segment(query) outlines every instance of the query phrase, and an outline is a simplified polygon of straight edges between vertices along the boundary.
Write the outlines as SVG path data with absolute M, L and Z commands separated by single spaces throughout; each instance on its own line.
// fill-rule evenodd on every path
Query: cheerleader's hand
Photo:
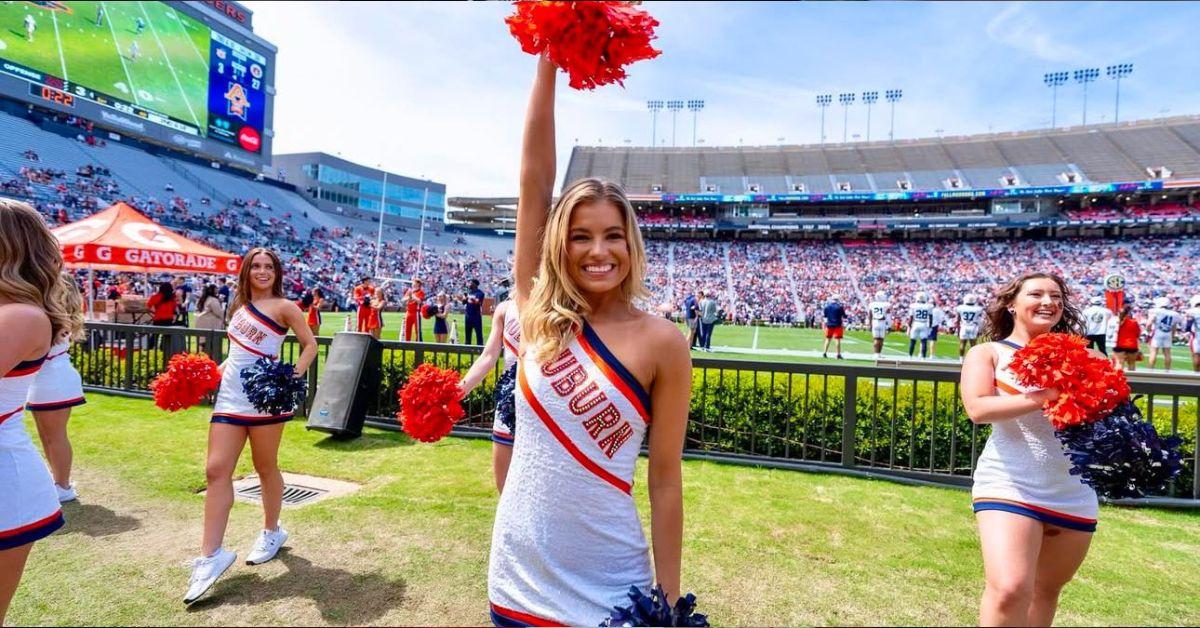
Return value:
M 1060 392 L 1058 388 L 1048 388 L 1027 393 L 1030 399 L 1040 404 L 1057 401 L 1060 395 Z

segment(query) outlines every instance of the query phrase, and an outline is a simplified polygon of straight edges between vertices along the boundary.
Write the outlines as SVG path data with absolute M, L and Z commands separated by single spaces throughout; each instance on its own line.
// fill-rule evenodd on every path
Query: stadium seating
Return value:
M 911 180 L 914 190 L 944 190 L 948 179 L 958 178 L 964 188 L 1000 188 L 1004 175 L 1016 175 L 1018 185 L 1064 185 L 1063 172 L 1077 175 L 1078 183 L 1143 181 L 1150 178 L 1147 168 L 1167 167 L 1175 178 L 1200 177 L 1200 121 L 1188 116 L 1167 121 L 1147 121 L 1062 130 L 989 135 L 950 139 L 932 139 L 819 146 L 684 148 L 600 148 L 575 146 L 565 181 L 596 175 L 621 182 L 631 194 L 652 194 L 652 186 L 662 186 L 662 193 L 707 193 L 707 185 L 717 185 L 723 194 L 744 194 L 746 182 L 759 184 L 763 193 L 790 193 L 794 183 L 803 183 L 808 193 L 836 192 L 839 182 L 848 183 L 852 191 L 897 191 L 897 180 Z

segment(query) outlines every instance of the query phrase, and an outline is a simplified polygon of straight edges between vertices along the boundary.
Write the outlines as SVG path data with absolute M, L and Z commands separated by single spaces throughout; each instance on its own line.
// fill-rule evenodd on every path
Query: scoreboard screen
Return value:
M 0 2 L 0 92 L 120 126 L 126 133 L 165 140 L 169 143 L 233 159 L 247 165 L 260 165 L 270 158 L 264 154 L 273 54 L 269 44 L 258 50 L 251 46 L 252 39 L 205 23 L 203 16 L 189 14 L 181 3 L 64 1 L 58 2 Z M 14 88 L 18 79 L 28 87 Z

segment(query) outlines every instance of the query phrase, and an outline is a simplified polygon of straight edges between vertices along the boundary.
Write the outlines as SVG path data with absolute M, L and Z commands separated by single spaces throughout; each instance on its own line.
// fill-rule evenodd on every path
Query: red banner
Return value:
M 161 251 L 92 244 L 64 246 L 62 251 L 65 263 L 91 265 L 97 268 L 110 267 L 128 269 L 145 269 L 174 270 L 199 273 L 236 274 L 240 266 L 240 259 L 232 256 L 224 257 L 177 251 Z

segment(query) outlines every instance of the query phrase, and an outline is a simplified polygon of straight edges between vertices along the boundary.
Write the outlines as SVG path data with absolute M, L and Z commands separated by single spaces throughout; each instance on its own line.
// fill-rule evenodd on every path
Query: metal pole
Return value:
M 656 136 L 657 110 L 652 110 L 652 138 L 651 147 L 657 146 Z
M 428 187 L 426 186 L 424 190 L 424 196 L 420 218 L 421 225 L 420 228 L 418 255 L 416 270 L 414 277 L 419 278 L 422 265 L 423 253 L 423 236 L 425 224 L 425 214 L 427 206 L 428 196 Z
M 825 138 L 825 113 L 826 107 L 821 107 L 821 138 L 820 144 L 823 145 Z
M 1082 124 L 1084 126 L 1086 126 L 1086 119 L 1087 97 L 1087 89 L 1088 83 L 1084 81 L 1083 86 L 1083 101 Z
M 894 141 L 894 122 L 895 104 L 895 100 L 891 100 L 891 119 L 889 133 L 889 141 Z
M 1052 85 L 1052 114 L 1051 127 L 1052 129 L 1056 128 L 1056 113 L 1057 91 L 1057 85 Z
M 693 109 L 693 147 L 696 147 L 697 129 L 698 109 Z
M 872 105 L 868 104 L 867 109 L 867 117 L 866 138 L 866 142 L 870 143 L 870 137 L 871 115 L 871 106 Z
M 1119 108 L 1120 86 L 1120 78 L 1119 75 L 1116 79 L 1116 97 L 1114 113 L 1114 125 L 1119 121 Z
M 844 112 L 844 118 L 843 139 L 843 143 L 847 143 L 848 118 L 848 105 L 843 104 Z
M 379 270 L 381 255 L 381 245 L 384 220 L 384 210 L 386 206 L 386 193 L 387 177 L 388 173 L 384 169 L 381 198 L 376 248 L 376 256 L 373 276 L 379 277 Z

